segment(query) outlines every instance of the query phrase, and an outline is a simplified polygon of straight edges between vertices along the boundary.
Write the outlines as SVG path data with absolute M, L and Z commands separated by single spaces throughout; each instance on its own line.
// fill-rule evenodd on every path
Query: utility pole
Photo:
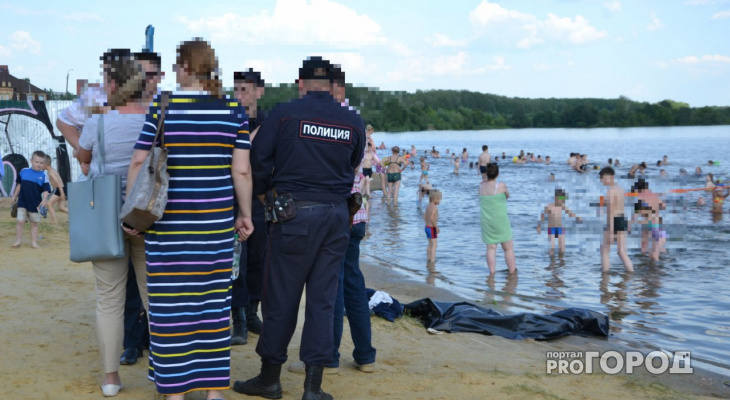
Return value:
M 65 93 L 67 94 L 69 93 L 68 90 L 68 84 L 70 71 L 74 70 L 73 69 L 69 69 L 67 72 L 66 83 L 66 89 Z

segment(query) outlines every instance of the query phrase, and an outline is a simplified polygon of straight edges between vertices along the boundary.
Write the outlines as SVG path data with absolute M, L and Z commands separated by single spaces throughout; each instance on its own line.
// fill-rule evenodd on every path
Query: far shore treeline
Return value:
M 445 90 L 418 91 L 414 93 L 382 91 L 377 89 L 347 85 L 346 95 L 351 105 L 359 109 L 366 123 L 373 125 L 377 131 L 471 130 L 507 128 L 573 128 L 719 125 L 730 125 L 730 107 L 705 107 L 691 108 L 685 103 L 669 100 L 653 103 L 634 101 L 624 96 L 614 99 L 582 98 L 556 99 L 536 99 L 509 97 L 469 91 Z M 297 87 L 294 83 L 268 87 L 259 103 L 260 108 L 268 110 L 278 103 L 298 97 Z M 62 96 L 49 96 L 49 100 L 72 99 L 70 94 Z M 233 95 L 230 89 L 227 94 Z
M 718 125 L 730 125 L 730 107 L 711 107 L 691 108 L 685 103 L 667 100 L 656 103 L 637 102 L 623 96 L 616 99 L 579 98 L 573 99 L 535 99 L 508 97 L 468 91 L 442 90 L 418 91 L 414 93 L 381 91 L 373 88 L 347 86 L 346 95 L 351 105 L 359 109 L 366 123 L 373 125 L 377 131 L 470 130 L 505 128 L 571 128 Z M 268 88 L 258 105 L 266 111 L 279 102 L 297 97 L 297 87 L 291 83 Z

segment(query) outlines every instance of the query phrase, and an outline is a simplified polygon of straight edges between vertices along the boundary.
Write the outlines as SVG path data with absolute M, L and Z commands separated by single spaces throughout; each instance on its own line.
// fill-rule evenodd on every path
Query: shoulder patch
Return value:
M 309 139 L 321 140 L 341 144 L 350 144 L 352 140 L 353 130 L 351 127 L 341 126 L 317 122 L 305 121 L 301 121 L 300 128 L 299 137 Z

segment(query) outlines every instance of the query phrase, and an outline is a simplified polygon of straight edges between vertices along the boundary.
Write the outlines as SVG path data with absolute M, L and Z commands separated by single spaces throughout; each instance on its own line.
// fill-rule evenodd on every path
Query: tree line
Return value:
M 720 125 L 730 125 L 730 107 L 704 107 L 694 108 L 685 103 L 667 100 L 656 103 L 638 102 L 623 96 L 616 99 L 583 98 L 579 99 L 536 99 L 509 97 L 468 91 L 444 90 L 417 91 L 413 93 L 382 91 L 372 88 L 348 86 L 345 92 L 350 104 L 358 109 L 366 122 L 380 131 L 467 130 L 510 128 L 573 128 Z M 278 103 L 296 98 L 299 93 L 295 84 L 284 84 L 277 86 L 268 87 L 259 104 L 262 109 L 268 110 Z

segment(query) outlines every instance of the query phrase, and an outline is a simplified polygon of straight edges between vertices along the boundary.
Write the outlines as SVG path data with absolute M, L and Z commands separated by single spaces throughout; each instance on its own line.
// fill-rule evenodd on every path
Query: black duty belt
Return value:
M 332 207 L 335 205 L 332 203 L 327 203 L 308 201 L 295 201 L 295 207 L 298 208 L 310 208 L 310 209 L 326 207 Z

